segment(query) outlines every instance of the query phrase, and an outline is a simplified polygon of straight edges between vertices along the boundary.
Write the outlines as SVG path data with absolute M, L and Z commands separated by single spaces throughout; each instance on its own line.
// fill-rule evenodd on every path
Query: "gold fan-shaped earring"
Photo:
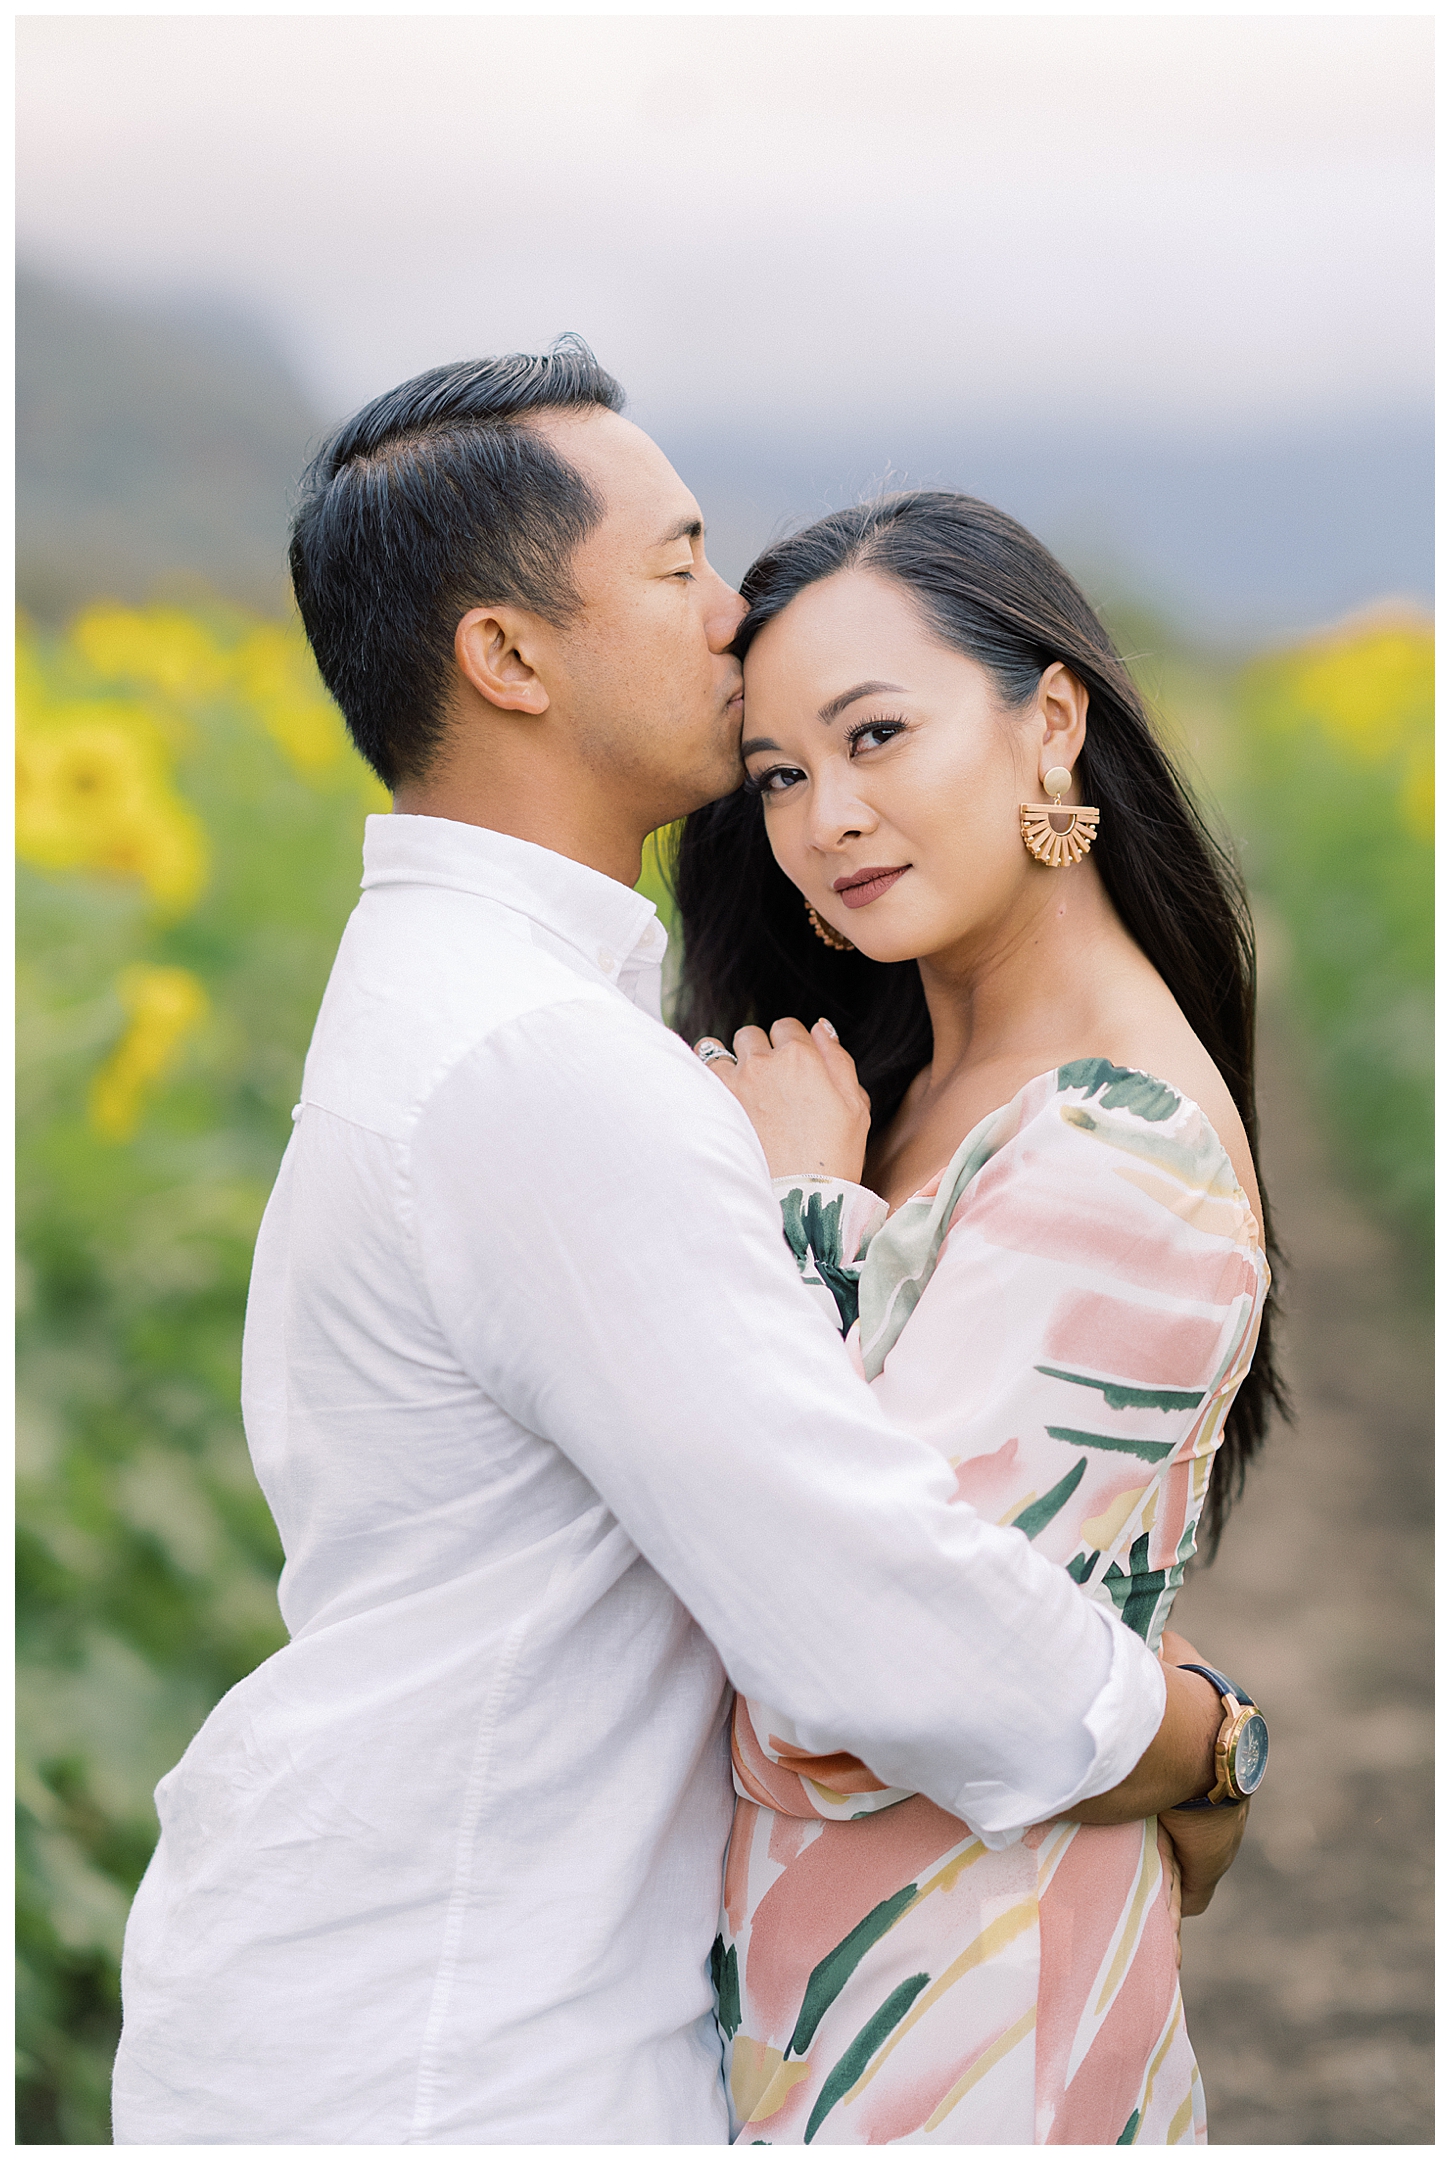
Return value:
M 1094 806 L 1063 806 L 1061 798 L 1071 784 L 1072 774 L 1066 767 L 1054 766 L 1043 777 L 1042 786 L 1052 799 L 1050 804 L 1022 804 L 1020 810 L 1020 828 L 1025 847 L 1038 863 L 1055 868 L 1078 863 L 1086 856 L 1096 837 L 1101 812 Z
M 824 943 L 833 949 L 841 951 L 856 951 L 853 943 L 821 917 L 811 904 L 806 902 L 806 912 L 811 926 L 816 936 Z

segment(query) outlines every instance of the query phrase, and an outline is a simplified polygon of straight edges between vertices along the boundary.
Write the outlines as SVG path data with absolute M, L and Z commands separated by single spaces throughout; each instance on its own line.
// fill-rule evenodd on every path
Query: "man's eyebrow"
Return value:
M 682 539 L 687 538 L 693 541 L 704 538 L 704 527 L 699 515 L 685 517 L 661 537 L 655 544 L 659 548 L 671 545 Z
M 880 681 L 866 681 L 841 694 L 820 707 L 818 717 L 828 726 L 854 702 L 864 697 L 885 691 L 904 693 L 904 686 Z

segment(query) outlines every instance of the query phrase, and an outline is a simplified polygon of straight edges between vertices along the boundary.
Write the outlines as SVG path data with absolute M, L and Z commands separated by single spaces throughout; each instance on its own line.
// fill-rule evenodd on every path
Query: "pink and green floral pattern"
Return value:
M 892 1215 L 864 1189 L 821 1179 L 777 1180 L 787 1242 L 893 1421 L 928 1438 L 957 1470 L 958 1495 L 992 1520 L 1015 1526 L 1156 1647 L 1191 1552 L 1224 1419 L 1252 1355 L 1269 1276 L 1255 1221 L 1223 1148 L 1197 1106 L 1151 1076 L 1093 1059 L 1039 1077 L 969 1134 L 947 1167 Z M 885 1787 L 849 1755 L 810 1757 L 765 1705 L 738 1700 L 732 1734 L 738 1799 L 714 1966 L 737 2144 L 1180 2144 L 1206 2139 L 1202 2091 L 1179 1996 L 1165 1840 L 1154 1821 L 1103 1830 L 1057 1821 L 996 1852 L 924 1797 Z

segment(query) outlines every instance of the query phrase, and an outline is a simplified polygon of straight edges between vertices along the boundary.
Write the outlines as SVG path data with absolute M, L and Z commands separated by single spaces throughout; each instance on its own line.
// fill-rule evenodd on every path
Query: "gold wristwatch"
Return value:
M 1215 1687 L 1224 1702 L 1225 1720 L 1215 1744 L 1216 1783 L 1207 1795 L 1179 1804 L 1184 1809 L 1238 1806 L 1248 1799 L 1262 1784 L 1267 1768 L 1269 1749 L 1268 1725 L 1253 1699 L 1219 1671 L 1200 1664 L 1187 1664 L 1178 1668 L 1201 1674 Z

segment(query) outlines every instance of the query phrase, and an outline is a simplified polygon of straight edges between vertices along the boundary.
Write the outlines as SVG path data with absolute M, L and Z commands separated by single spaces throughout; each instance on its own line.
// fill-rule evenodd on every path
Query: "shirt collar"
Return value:
M 481 826 L 426 816 L 387 813 L 368 815 L 365 828 L 363 890 L 393 884 L 421 884 L 458 890 L 498 901 L 563 939 L 611 981 L 618 981 L 622 967 L 661 961 L 668 939 L 653 902 L 604 874 L 540 846 Z

